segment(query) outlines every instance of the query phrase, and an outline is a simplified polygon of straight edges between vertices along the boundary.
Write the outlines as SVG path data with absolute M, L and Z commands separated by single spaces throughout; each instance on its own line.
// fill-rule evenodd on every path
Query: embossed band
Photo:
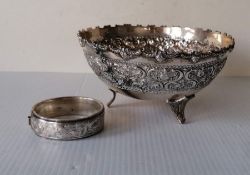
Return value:
M 31 115 L 29 118 L 29 123 L 36 135 L 47 138 L 51 139 L 68 140 L 77 139 L 87 137 L 95 134 L 103 130 L 104 126 L 104 108 L 102 103 L 96 100 L 90 98 L 84 97 L 62 97 L 60 98 L 50 99 L 41 102 L 35 105 L 32 110 Z

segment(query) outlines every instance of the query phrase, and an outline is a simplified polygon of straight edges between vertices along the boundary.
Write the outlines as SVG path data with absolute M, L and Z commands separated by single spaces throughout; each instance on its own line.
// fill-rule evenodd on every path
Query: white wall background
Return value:
M 250 25 L 250 0 L 145 0 L 44 0 L 0 0 L 0 71 L 38 71 L 61 72 L 91 72 L 84 57 L 76 36 L 78 30 L 85 27 L 110 24 L 120 24 L 127 23 L 138 24 L 177 25 L 195 27 L 203 27 L 226 32 L 234 36 L 236 40 L 236 47 L 234 51 L 230 56 L 222 75 L 246 76 L 250 76 L 250 59 L 248 55 L 250 48 L 250 37 L 249 33 Z

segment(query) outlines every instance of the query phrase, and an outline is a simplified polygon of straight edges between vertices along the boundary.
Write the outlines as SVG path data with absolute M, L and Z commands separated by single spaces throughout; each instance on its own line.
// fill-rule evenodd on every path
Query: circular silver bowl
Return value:
M 116 92 L 139 99 L 164 99 L 168 102 L 177 116 L 177 119 L 183 124 L 185 120 L 184 109 L 187 101 L 193 97 L 199 91 L 210 83 L 224 67 L 228 54 L 234 49 L 234 39 L 228 34 L 199 28 L 156 26 L 147 26 L 117 25 L 113 27 L 109 26 L 90 28 L 81 31 L 78 34 L 80 42 L 88 62 L 90 66 L 98 77 L 107 84 L 114 95 L 108 106 L 114 101 Z
M 75 96 L 73 97 L 63 97 L 45 100 L 36 104 L 32 109 L 31 115 L 29 118 L 29 123 L 31 127 L 37 135 L 43 137 L 51 139 L 68 140 L 77 139 L 90 136 L 96 134 L 102 130 L 104 126 L 104 107 L 102 103 L 92 98 Z

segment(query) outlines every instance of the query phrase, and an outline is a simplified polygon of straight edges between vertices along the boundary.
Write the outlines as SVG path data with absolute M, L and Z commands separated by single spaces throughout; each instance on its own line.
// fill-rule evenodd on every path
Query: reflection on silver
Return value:
M 204 30 L 200 28 L 178 27 L 152 26 L 144 26 L 118 25 L 114 27 L 108 26 L 87 29 L 79 32 L 78 35 L 86 57 L 90 66 L 100 79 L 104 81 L 114 93 L 118 92 L 138 99 L 167 99 L 172 102 L 172 109 L 177 115 L 181 113 L 184 115 L 183 98 L 186 104 L 187 98 L 199 91 L 210 83 L 214 79 L 224 66 L 228 55 L 234 49 L 234 39 L 225 33 L 217 32 L 213 32 L 210 30 Z M 182 112 L 174 109 L 179 108 Z M 114 100 L 112 98 L 110 105 Z M 177 102 L 173 103 L 174 99 Z
M 77 139 L 90 136 L 95 134 L 99 132 L 103 129 L 104 125 L 104 108 L 101 102 L 90 98 L 84 97 L 78 97 L 63 97 L 46 100 L 39 103 L 34 106 L 31 113 L 31 116 L 29 116 L 29 124 L 35 133 L 39 136 L 51 139 L 68 140 Z

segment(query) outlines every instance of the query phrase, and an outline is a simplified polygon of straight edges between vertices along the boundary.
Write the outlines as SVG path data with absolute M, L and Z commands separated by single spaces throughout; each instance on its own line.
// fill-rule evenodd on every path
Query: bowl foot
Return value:
M 114 101 L 116 97 L 116 91 L 115 91 L 111 89 L 108 89 L 112 92 L 113 96 L 112 99 L 107 103 L 107 107 L 110 107 L 111 105 Z
M 184 112 L 185 108 L 186 105 L 189 100 L 195 97 L 195 96 L 193 93 L 192 95 L 186 96 L 179 98 L 174 98 L 170 99 L 167 101 L 169 104 L 172 110 L 176 115 L 177 120 L 182 124 L 186 123 L 184 122 L 186 121 Z

